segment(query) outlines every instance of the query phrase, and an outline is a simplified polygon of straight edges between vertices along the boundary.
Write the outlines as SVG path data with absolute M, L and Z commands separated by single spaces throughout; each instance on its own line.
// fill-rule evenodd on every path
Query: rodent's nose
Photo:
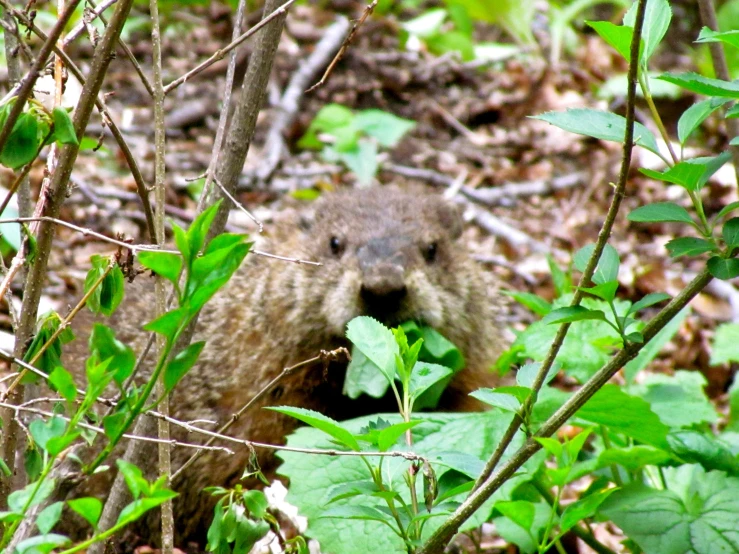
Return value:
M 379 264 L 373 267 L 371 271 L 365 272 L 360 293 L 369 313 L 382 318 L 398 311 L 401 303 L 407 293 L 402 267 L 395 266 L 388 264 Z

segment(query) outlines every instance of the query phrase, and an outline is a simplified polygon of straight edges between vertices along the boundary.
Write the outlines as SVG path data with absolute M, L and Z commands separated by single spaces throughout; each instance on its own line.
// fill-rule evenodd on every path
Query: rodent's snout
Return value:
M 384 320 L 396 313 L 400 310 L 401 304 L 407 293 L 407 289 L 404 279 L 402 267 L 386 265 L 388 266 L 376 266 L 370 275 L 365 274 L 362 283 L 360 293 L 368 313 Z
M 360 292 L 366 313 L 386 323 L 395 322 L 396 317 L 408 292 L 405 276 L 406 256 L 404 252 L 405 242 L 396 237 L 392 236 L 373 239 L 358 249 L 357 254 L 362 277 Z

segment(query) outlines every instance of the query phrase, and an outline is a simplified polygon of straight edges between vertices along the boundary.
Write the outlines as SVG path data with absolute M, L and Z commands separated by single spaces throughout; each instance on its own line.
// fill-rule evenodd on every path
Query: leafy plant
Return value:
M 321 108 L 298 144 L 302 148 L 320 149 L 324 160 L 332 162 L 341 162 L 354 172 L 361 184 L 368 185 L 373 181 L 378 169 L 378 147 L 392 148 L 401 140 L 404 135 L 414 127 L 415 123 L 381 110 L 373 109 L 356 112 L 338 104 L 330 104 Z

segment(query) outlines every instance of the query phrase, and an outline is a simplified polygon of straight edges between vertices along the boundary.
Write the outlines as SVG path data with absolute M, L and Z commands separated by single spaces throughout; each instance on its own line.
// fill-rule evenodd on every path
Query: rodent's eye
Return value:
M 423 252 L 424 257 L 428 263 L 433 262 L 436 258 L 437 253 L 438 249 L 438 244 L 435 242 L 433 242 L 428 244 L 424 247 Z
M 332 253 L 337 256 L 341 254 L 343 250 L 343 244 L 341 240 L 336 236 L 332 236 L 329 243 Z

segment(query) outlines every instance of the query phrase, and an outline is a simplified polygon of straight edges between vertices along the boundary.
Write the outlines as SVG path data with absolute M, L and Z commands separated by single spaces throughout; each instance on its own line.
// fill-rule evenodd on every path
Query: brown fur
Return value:
M 348 344 L 344 337 L 347 322 L 357 316 L 370 313 L 392 326 L 410 319 L 431 325 L 457 345 L 466 357 L 467 368 L 455 377 L 442 400 L 443 407 L 457 411 L 481 408 L 466 393 L 495 383 L 489 369 L 502 347 L 497 316 L 499 302 L 494 281 L 482 271 L 457 242 L 462 224 L 457 210 L 436 196 L 386 187 L 329 194 L 313 204 L 312 213 L 275 226 L 271 236 L 259 247 L 267 252 L 321 262 L 321 267 L 292 263 L 250 255 L 245 265 L 201 313 L 195 339 L 208 341 L 199 361 L 173 392 L 170 404 L 173 416 L 180 420 L 206 419 L 223 423 L 284 368 L 318 355 L 318 351 Z M 229 435 L 261 442 L 280 443 L 296 426 L 295 420 L 261 408 L 268 405 L 292 405 L 315 409 L 342 420 L 375 410 L 378 405 L 365 397 L 351 402 L 341 394 L 345 368 L 333 364 L 326 373 L 320 365 L 305 369 L 286 379 L 228 430 Z M 181 493 L 174 506 L 180 538 L 203 538 L 211 517 L 212 505 L 200 491 L 206 486 L 231 484 L 242 475 L 250 452 L 238 447 L 235 456 L 205 452 L 174 487 Z M 141 323 L 151 318 L 151 293 L 140 291 L 154 287 L 141 276 L 127 294 L 128 302 L 111 324 L 121 340 L 133 342 L 140 349 L 146 335 L 138 330 Z M 193 450 L 176 448 L 172 452 L 174 470 L 190 456 Z M 172 426 L 173 438 L 190 442 L 206 440 Z M 268 472 L 275 468 L 272 452 L 259 451 L 260 464 Z M 68 357 L 81 372 L 84 339 Z M 395 301 L 384 304 L 385 296 L 395 294 Z M 405 285 L 405 295 L 396 292 Z

